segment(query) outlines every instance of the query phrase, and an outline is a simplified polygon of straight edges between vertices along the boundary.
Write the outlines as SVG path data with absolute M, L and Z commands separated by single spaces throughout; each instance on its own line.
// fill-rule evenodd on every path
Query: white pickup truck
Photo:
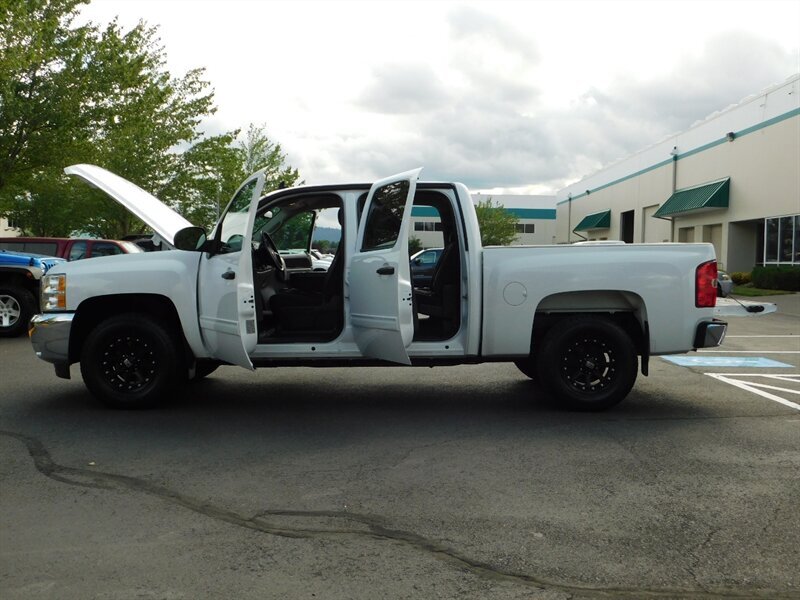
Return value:
M 569 408 L 601 410 L 620 402 L 632 388 L 640 366 L 646 376 L 649 357 L 720 345 L 727 327 L 715 311 L 717 270 L 713 248 L 710 244 L 584 244 L 530 247 L 483 247 L 471 196 L 462 183 L 418 183 L 419 169 L 368 184 L 309 186 L 279 190 L 262 196 L 264 172 L 257 172 L 240 187 L 209 236 L 142 189 L 94 165 L 77 165 L 65 169 L 108 193 L 153 228 L 174 250 L 73 262 L 54 267 L 42 281 L 42 312 L 31 321 L 31 338 L 37 356 L 54 364 L 57 376 L 69 378 L 71 364 L 78 362 L 88 389 L 109 406 L 136 408 L 158 404 L 178 383 L 207 375 L 221 363 L 245 367 L 410 365 L 425 366 L 511 361 Z M 428 288 L 412 287 L 408 249 L 412 206 L 421 206 L 440 223 L 443 250 Z M 315 270 L 300 257 L 280 253 L 302 241 L 309 249 L 317 228 L 341 227 L 338 249 L 328 271 Z

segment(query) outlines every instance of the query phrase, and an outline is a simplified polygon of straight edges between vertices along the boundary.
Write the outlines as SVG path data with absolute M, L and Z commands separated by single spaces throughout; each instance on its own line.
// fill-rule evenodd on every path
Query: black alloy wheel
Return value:
M 149 408 L 161 402 L 174 387 L 182 374 L 182 353 L 174 340 L 175 334 L 161 322 L 150 319 L 149 315 L 126 314 L 109 318 L 98 325 L 87 337 L 81 356 L 81 372 L 87 386 L 94 395 L 107 405 L 116 408 Z
M 543 340 L 538 363 L 538 376 L 550 392 L 570 408 L 580 410 L 603 410 L 619 402 L 628 394 L 636 379 L 638 367 L 636 348 L 627 333 L 617 324 L 603 317 L 584 316 L 571 318 L 553 326 Z

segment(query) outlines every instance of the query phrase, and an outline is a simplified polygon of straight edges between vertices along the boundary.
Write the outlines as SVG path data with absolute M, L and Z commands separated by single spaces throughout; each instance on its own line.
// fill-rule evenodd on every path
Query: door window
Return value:
M 320 258 L 324 259 L 326 255 L 330 257 L 336 252 L 340 244 L 342 237 L 342 225 L 343 219 L 342 208 L 338 207 L 320 209 L 314 223 L 314 230 L 312 234 L 312 248 L 322 254 Z
M 311 236 L 312 227 L 314 222 L 314 212 L 306 211 L 295 214 L 281 224 L 279 229 L 270 234 L 270 236 L 279 250 L 295 253 L 303 253 L 308 249 Z
M 368 251 L 393 248 L 398 240 L 405 206 L 409 190 L 409 181 L 403 180 L 390 183 L 376 190 L 373 196 L 366 224 L 361 251 Z
M 220 243 L 218 252 L 223 253 L 236 252 L 241 250 L 246 231 L 248 214 L 254 191 L 258 181 L 254 179 L 245 184 L 236 194 L 230 204 L 220 224 L 215 237 Z
M 420 258 L 420 264 L 427 265 L 432 265 L 436 263 L 438 259 L 438 251 L 428 251 L 422 254 Z

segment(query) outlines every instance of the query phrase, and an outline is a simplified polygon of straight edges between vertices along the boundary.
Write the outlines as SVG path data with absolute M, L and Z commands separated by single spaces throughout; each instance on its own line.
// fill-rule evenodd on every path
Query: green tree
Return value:
M 313 220 L 313 212 L 302 212 L 293 216 L 283 223 L 280 229 L 270 234 L 276 245 L 279 250 L 302 249 L 307 248 Z
M 262 168 L 266 168 L 266 175 L 265 192 L 294 185 L 299 178 L 299 171 L 285 164 L 286 158 L 280 145 L 271 141 L 266 134 L 266 125 L 250 124 L 244 139 L 237 145 L 243 154 L 243 169 L 241 173 L 243 179 L 248 175 Z
M 294 185 L 299 178 L 299 172 L 286 164 L 286 156 L 282 153 L 281 146 L 268 138 L 265 125 L 256 126 L 251 124 L 242 139 L 239 130 L 200 140 L 179 157 L 180 162 L 175 176 L 162 192 L 162 198 L 169 203 L 192 223 L 209 228 L 213 225 L 242 182 L 255 171 L 266 168 L 265 192 Z
M 88 146 L 86 100 L 94 83 L 87 76 L 88 54 L 96 32 L 91 26 L 73 27 L 72 23 L 77 14 L 77 6 L 86 0 L 0 0 L 0 194 L 7 200 L 16 193 L 29 187 L 30 180 L 37 177 L 43 169 L 61 167 L 66 157 L 79 153 Z
M 413 255 L 423 249 L 423 247 L 420 239 L 414 236 L 410 236 L 408 242 L 409 257 Z
M 510 245 L 516 237 L 516 226 L 519 220 L 514 214 L 508 211 L 499 203 L 494 203 L 491 197 L 484 201 L 479 201 L 475 208 L 481 234 L 481 241 L 483 246 L 496 245 Z
M 198 128 L 202 119 L 215 111 L 212 102 L 213 93 L 203 79 L 201 69 L 192 70 L 181 77 L 172 77 L 167 70 L 164 48 L 158 43 L 156 30 L 141 23 L 125 33 L 113 21 L 99 36 L 91 54 L 90 75 L 96 82 L 97 88 L 94 102 L 89 112 L 93 116 L 91 124 L 91 152 L 87 153 L 87 161 L 102 166 L 161 198 L 180 171 L 182 162 L 175 148 L 182 144 L 193 144 L 200 136 Z M 105 237 L 120 237 L 143 228 L 129 212 L 102 194 L 84 186 L 83 191 L 74 199 L 91 212 L 86 222 L 85 231 Z
M 219 215 L 243 180 L 242 153 L 234 144 L 238 131 L 201 139 L 178 157 L 180 162 L 175 175 L 161 192 L 161 198 L 194 224 L 209 228 L 217 221 Z
M 145 230 L 143 224 L 101 192 L 63 175 L 65 165 L 84 162 L 97 164 L 133 182 L 168 203 L 196 224 L 211 225 L 248 173 L 267 167 L 267 191 L 297 182 L 298 172 L 287 165 L 280 146 L 267 138 L 264 126 L 251 125 L 241 141 L 238 130 L 206 138 L 199 130 L 201 120 L 214 112 L 213 95 L 199 68 L 175 78 L 167 71 L 165 51 L 158 41 L 156 29 L 141 22 L 127 33 L 114 21 L 103 29 L 91 24 L 77 28 L 73 24 L 81 0 L 0 0 L 0 214 L 9 216 L 29 233 L 44 235 L 65 235 L 75 231 L 111 238 Z
M 79 162 L 91 146 L 91 109 L 94 105 L 96 84 L 88 75 L 90 52 L 99 32 L 91 26 L 74 27 L 72 23 L 83 0 L 29 0 L 25 2 L 0 0 L 0 214 L 9 215 L 28 232 L 46 235 L 65 235 L 84 219 L 85 213 L 65 198 L 65 192 L 73 192 L 74 187 L 64 188 L 61 168 L 71 162 Z

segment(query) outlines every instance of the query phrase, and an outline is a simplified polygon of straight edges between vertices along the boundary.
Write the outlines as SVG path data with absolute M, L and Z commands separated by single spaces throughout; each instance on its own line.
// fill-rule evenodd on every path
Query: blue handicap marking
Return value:
M 793 368 L 792 365 L 787 364 L 763 357 L 740 357 L 718 356 L 695 356 L 682 355 L 678 356 L 664 356 L 660 358 L 680 366 L 691 367 L 749 367 L 772 368 Z

